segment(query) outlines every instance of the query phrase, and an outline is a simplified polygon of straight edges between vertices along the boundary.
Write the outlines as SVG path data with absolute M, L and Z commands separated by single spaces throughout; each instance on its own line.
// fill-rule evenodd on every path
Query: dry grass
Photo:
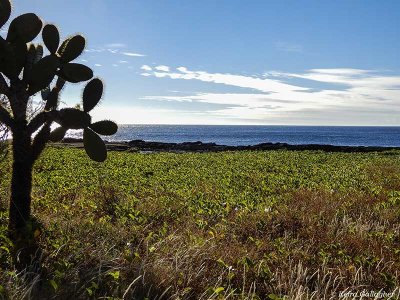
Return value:
M 285 295 L 290 299 L 337 299 L 339 292 L 347 289 L 353 291 L 366 289 L 392 291 L 396 288 L 400 268 L 398 250 L 392 245 L 399 245 L 400 214 L 399 207 L 380 208 L 384 201 L 379 202 L 364 195 L 344 195 L 323 191 L 299 190 L 291 195 L 285 204 L 274 207 L 270 210 L 255 212 L 236 212 L 220 223 L 206 231 L 198 228 L 191 218 L 184 218 L 168 227 L 166 234 L 159 234 L 160 223 L 172 220 L 158 220 L 136 233 L 133 227 L 101 221 L 92 225 L 83 221 L 89 212 L 85 210 L 61 217 L 57 215 L 42 215 L 43 226 L 48 228 L 57 225 L 69 242 L 44 251 L 45 255 L 41 259 L 42 267 L 37 274 L 12 275 L 7 283 L 12 285 L 10 298 L 35 298 L 46 295 L 66 300 L 73 295 L 83 298 L 89 297 L 87 289 L 94 281 L 97 285 L 96 294 L 132 297 L 147 297 L 155 299 L 259 299 L 271 294 Z M 47 272 L 62 272 L 62 280 L 58 281 L 59 291 L 54 292 L 42 281 Z M 97 207 L 92 213 L 97 220 L 102 217 L 114 218 L 115 214 L 107 205 L 101 213 Z M 157 207 L 155 201 L 147 206 L 150 216 L 166 207 Z M 109 273 L 118 270 L 121 278 L 114 282 Z M 216 293 L 221 286 L 225 289 Z
M 340 291 L 379 291 L 394 292 L 392 300 L 399 296 L 400 262 L 400 201 L 390 196 L 393 191 L 400 190 L 399 167 L 383 165 L 366 167 L 364 176 L 382 184 L 380 193 L 360 190 L 342 191 L 319 188 L 297 188 L 286 192 L 281 201 L 251 209 L 236 207 L 221 215 L 204 215 L 197 218 L 188 212 L 189 206 L 181 194 L 171 192 L 167 197 L 178 201 L 159 201 L 155 195 L 163 191 L 136 191 L 129 197 L 113 186 L 103 184 L 94 192 L 92 202 L 78 191 L 65 193 L 55 200 L 56 205 L 47 205 L 38 201 L 35 216 L 46 230 L 39 236 L 38 241 L 42 248 L 36 267 L 18 275 L 6 261 L 2 266 L 0 283 L 5 298 L 18 299 L 198 299 L 338 299 Z M 218 187 L 206 185 L 196 187 L 209 197 L 219 198 Z M 249 176 L 249 180 L 261 180 L 254 176 Z M 6 197 L 1 197 L 4 208 Z

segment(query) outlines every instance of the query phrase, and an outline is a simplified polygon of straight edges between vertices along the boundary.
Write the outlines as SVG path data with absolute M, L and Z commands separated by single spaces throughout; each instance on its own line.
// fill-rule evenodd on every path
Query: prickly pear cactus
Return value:
M 86 42 L 82 35 L 70 36 L 60 43 L 60 34 L 56 26 L 52 24 L 43 24 L 42 20 L 32 12 L 18 16 L 11 21 L 5 38 L 0 36 L 0 93 L 8 97 L 10 110 L 0 105 L 0 122 L 11 128 L 14 136 L 21 127 L 31 135 L 37 132 L 31 144 L 33 161 L 37 158 L 48 141 L 56 142 L 62 140 L 69 129 L 83 129 L 84 135 L 84 147 L 89 157 L 94 161 L 101 162 L 105 160 L 107 156 L 105 144 L 99 135 L 114 135 L 118 129 L 117 125 L 111 121 L 103 121 L 92 123 L 90 113 L 97 105 L 102 97 L 103 89 L 103 84 L 101 80 L 93 77 L 93 71 L 87 66 L 74 62 L 84 51 Z M 75 108 L 65 108 L 59 109 L 60 93 L 67 82 L 76 83 L 88 81 L 83 91 L 81 109 Z M 40 92 L 45 105 L 43 111 L 38 114 L 28 123 L 27 118 L 27 102 L 31 96 Z M 0 28 L 6 24 L 11 14 L 12 5 L 9 0 L 0 0 Z M 36 38 L 41 35 L 44 47 L 36 42 Z M 61 126 L 51 131 L 50 129 L 53 122 L 57 123 Z

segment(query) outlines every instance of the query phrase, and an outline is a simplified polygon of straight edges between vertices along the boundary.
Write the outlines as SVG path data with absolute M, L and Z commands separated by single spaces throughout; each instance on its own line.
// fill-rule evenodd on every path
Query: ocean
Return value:
M 218 144 L 229 145 L 253 145 L 266 142 L 270 142 L 274 143 L 279 142 L 291 144 L 322 144 L 356 146 L 400 146 L 400 127 L 354 126 L 266 126 L 216 125 L 120 125 L 118 133 L 111 137 L 103 137 L 107 140 L 112 141 L 128 141 L 136 139 L 141 139 L 146 141 L 169 142 L 187 142 L 191 141 L 214 142 Z M 83 137 L 81 132 L 76 131 L 69 134 L 70 137 Z

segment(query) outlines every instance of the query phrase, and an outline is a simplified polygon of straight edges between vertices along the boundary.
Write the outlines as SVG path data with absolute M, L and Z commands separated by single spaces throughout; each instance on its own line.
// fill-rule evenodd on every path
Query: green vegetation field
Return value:
M 13 269 L 9 252 L 12 246 L 6 237 L 7 213 L 11 164 L 9 160 L 0 163 L 0 294 L 5 298 L 17 299 L 25 297 L 75 299 L 123 299 L 246 299 L 311 299 L 338 298 L 339 292 L 345 290 L 398 291 L 400 281 L 400 152 L 356 153 L 293 152 L 289 151 L 204 153 L 175 154 L 171 153 L 148 154 L 111 152 L 105 164 L 92 163 L 81 149 L 48 148 L 34 167 L 33 213 L 42 228 L 34 232 L 42 251 L 39 262 L 31 267 L 30 272 L 20 277 Z

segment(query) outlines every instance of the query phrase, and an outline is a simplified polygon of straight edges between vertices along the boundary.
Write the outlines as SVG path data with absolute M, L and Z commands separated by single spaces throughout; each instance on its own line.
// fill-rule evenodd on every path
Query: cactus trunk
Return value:
M 85 38 L 79 34 L 66 39 L 60 46 L 60 33 L 55 25 L 47 24 L 43 27 L 43 21 L 33 13 L 27 13 L 16 17 L 9 23 L 6 37 L 0 36 L 0 93 L 8 101 L 3 101 L 0 106 L 0 123 L 12 131 L 13 163 L 9 217 L 9 231 L 14 241 L 31 233 L 27 229 L 32 229 L 31 208 L 32 172 L 34 163 L 39 157 L 49 141 L 60 141 L 69 129 L 84 129 L 84 147 L 89 157 L 96 162 L 103 162 L 107 156 L 107 150 L 105 144 L 99 135 L 111 135 L 116 133 L 118 126 L 114 123 L 107 120 L 93 123 L 89 113 L 101 100 L 103 92 L 103 82 L 97 78 L 92 79 L 93 71 L 87 66 L 74 62 L 84 51 L 86 43 Z M 83 110 L 78 107 L 59 109 L 59 95 L 64 86 L 66 81 L 74 83 L 81 82 L 91 80 L 85 87 L 82 100 Z M 12 6 L 10 0 L 0 0 L 0 29 L 7 23 L 10 16 Z M 32 43 L 41 32 L 46 49 L 51 53 L 44 56 L 43 46 L 39 43 Z M 40 93 L 43 101 L 38 106 L 31 96 Z M 54 121 L 61 126 L 55 130 L 51 130 Z
M 23 122 L 13 130 L 13 167 L 12 174 L 11 193 L 9 217 L 9 232 L 18 234 L 23 232 L 30 217 L 31 207 L 30 209 L 31 201 L 32 175 L 33 161 L 31 158 L 31 138 L 27 131 L 26 124 Z

